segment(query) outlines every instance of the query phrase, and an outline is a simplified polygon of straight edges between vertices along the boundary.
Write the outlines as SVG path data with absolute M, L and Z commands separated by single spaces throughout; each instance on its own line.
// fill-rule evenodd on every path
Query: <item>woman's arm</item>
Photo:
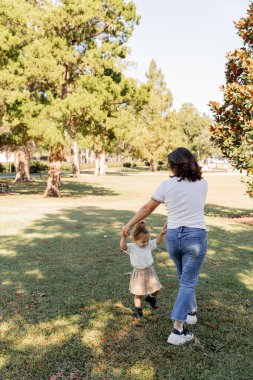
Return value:
M 126 236 L 125 237 L 122 233 L 120 243 L 120 249 L 124 251 L 127 251 Z
M 132 226 L 144 219 L 152 213 L 160 204 L 160 202 L 155 201 L 152 199 L 150 199 L 147 203 L 143 205 L 140 209 L 135 215 L 134 217 L 130 219 L 127 223 L 122 229 L 122 234 L 125 236 L 127 236 Z

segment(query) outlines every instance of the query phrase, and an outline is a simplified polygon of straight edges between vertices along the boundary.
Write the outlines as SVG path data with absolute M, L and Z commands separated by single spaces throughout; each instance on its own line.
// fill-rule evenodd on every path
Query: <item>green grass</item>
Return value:
M 144 308 L 145 322 L 141 324 L 132 317 L 132 298 L 128 291 L 130 264 L 127 256 L 120 252 L 118 246 L 121 227 L 150 196 L 166 174 L 146 174 L 140 175 L 111 175 L 99 178 L 88 175 L 79 181 L 69 178 L 63 178 L 62 199 L 42 198 L 45 187 L 44 179 L 28 184 L 10 184 L 13 195 L 1 195 L 1 234 L 0 353 L 0 379 L 7 380 L 112 380 L 196 380 L 251 380 L 253 371 L 252 360 L 252 292 L 253 288 L 252 271 L 252 225 L 235 222 L 233 217 L 253 215 L 253 202 L 245 194 L 245 189 L 238 176 L 208 176 L 209 190 L 206 211 L 209 240 L 208 254 L 202 272 L 197 290 L 199 310 L 199 323 L 192 329 L 197 339 L 183 347 L 169 346 L 166 342 L 171 326 L 169 315 L 177 292 L 176 272 L 163 243 L 155 256 L 155 266 L 164 288 L 159 298 L 160 306 L 159 312 Z M 148 220 L 154 238 L 164 222 L 166 213 L 163 205 Z

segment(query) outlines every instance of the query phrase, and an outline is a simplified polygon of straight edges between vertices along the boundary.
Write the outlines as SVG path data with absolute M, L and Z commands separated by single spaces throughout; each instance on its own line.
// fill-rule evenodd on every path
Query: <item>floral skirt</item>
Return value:
M 162 286 L 160 282 L 153 266 L 150 266 L 150 267 L 142 269 L 136 268 L 134 268 L 132 273 L 131 274 L 129 289 L 132 294 L 137 295 L 146 295 L 151 294 L 161 289 L 163 287 Z

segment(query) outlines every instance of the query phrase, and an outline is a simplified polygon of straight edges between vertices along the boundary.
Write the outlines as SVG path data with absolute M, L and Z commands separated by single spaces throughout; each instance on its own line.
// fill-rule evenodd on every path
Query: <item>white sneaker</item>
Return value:
M 185 324 L 190 324 L 192 325 L 197 323 L 197 319 L 196 312 L 193 312 L 188 314 L 185 322 L 187 323 Z
M 182 332 L 179 332 L 177 329 L 173 328 L 167 340 L 167 342 L 173 345 L 181 345 L 186 343 L 194 338 L 194 337 L 193 333 L 189 332 L 188 330 L 184 328 Z

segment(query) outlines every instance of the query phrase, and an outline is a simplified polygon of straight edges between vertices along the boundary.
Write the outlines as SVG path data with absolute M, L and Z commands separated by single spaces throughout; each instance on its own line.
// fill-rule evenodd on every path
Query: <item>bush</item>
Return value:
M 1 173 L 5 172 L 5 168 L 3 164 L 1 162 L 0 165 L 0 171 Z
M 108 168 L 113 167 L 113 168 L 117 167 L 121 168 L 122 166 L 122 162 L 107 162 L 106 165 Z M 93 167 L 95 167 L 95 164 L 93 164 Z
M 63 162 L 62 165 L 62 171 L 72 172 L 72 164 L 69 162 Z
M 131 168 L 131 163 L 127 162 L 125 162 L 124 164 L 123 162 L 123 167 L 130 168 Z
M 165 165 L 158 165 L 157 170 L 160 171 L 168 171 L 168 167 Z
M 3 173 L 9 173 L 10 171 L 10 164 L 11 166 L 11 172 L 15 172 L 16 168 L 15 170 L 15 165 L 12 163 L 0 163 L 0 172 Z
M 48 164 L 43 163 L 39 161 L 31 161 L 30 164 L 30 173 L 38 173 L 42 171 L 47 171 L 49 166 Z
M 149 166 L 148 167 L 150 166 L 150 162 L 146 161 L 145 160 L 145 164 L 144 162 L 145 166 Z
M 80 170 L 95 169 L 95 164 L 93 163 L 83 163 L 85 164 L 80 164 Z

